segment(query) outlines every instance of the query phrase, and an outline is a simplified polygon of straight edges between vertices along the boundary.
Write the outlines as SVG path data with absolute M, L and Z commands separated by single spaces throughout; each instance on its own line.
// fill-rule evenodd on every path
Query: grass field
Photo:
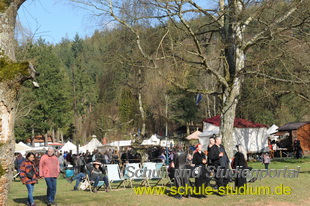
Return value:
M 300 172 L 297 178 L 286 178 L 282 177 L 276 178 L 265 178 L 250 185 L 253 186 L 269 186 L 273 188 L 282 184 L 291 188 L 292 192 L 291 195 L 228 195 L 221 197 L 214 194 L 203 199 L 193 198 L 184 198 L 179 200 L 167 195 L 136 195 L 133 189 L 128 188 L 124 189 L 113 190 L 107 194 L 104 190 L 97 193 L 91 193 L 88 191 L 70 191 L 73 189 L 74 183 L 70 184 L 64 179 L 61 176 L 58 180 L 56 202 L 61 206 L 80 206 L 113 205 L 179 205 L 193 205 L 197 204 L 224 205 L 253 205 L 251 206 L 268 205 L 284 206 L 291 205 L 310 205 L 310 157 L 301 160 L 291 159 L 274 160 L 269 166 L 269 169 L 282 169 L 286 166 L 290 169 L 296 169 L 298 165 L 301 167 Z M 23 205 L 27 202 L 27 188 L 20 182 L 13 182 L 11 188 L 9 195 L 8 206 Z M 34 198 L 37 205 L 45 205 L 46 193 L 46 185 L 44 180 L 40 180 L 39 184 L 35 185 Z M 257 169 L 263 169 L 264 167 L 260 162 L 253 162 L 248 165 Z

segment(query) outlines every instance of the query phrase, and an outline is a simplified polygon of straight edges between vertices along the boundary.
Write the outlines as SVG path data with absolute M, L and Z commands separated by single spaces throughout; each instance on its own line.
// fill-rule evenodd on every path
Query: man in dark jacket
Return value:
M 216 183 L 218 188 L 222 186 L 225 187 L 228 183 L 230 178 L 228 177 L 230 176 L 226 176 L 227 172 L 229 172 L 229 159 L 223 145 L 221 145 L 222 141 L 222 138 L 218 136 L 217 136 L 215 140 L 216 140 L 214 145 L 210 148 L 209 155 L 210 161 L 211 159 L 212 164 L 216 169 Z
M 182 187 L 186 188 L 185 187 L 190 185 L 190 183 L 188 177 L 185 177 L 181 175 L 177 175 L 180 174 L 182 174 L 182 170 L 186 169 L 186 160 L 187 156 L 185 152 L 183 151 L 182 150 L 183 146 L 180 144 L 178 144 L 176 149 L 177 149 L 173 157 L 172 166 L 175 170 L 175 177 L 174 175 L 175 183 L 177 188 Z M 182 197 L 179 193 L 178 195 L 174 196 L 179 199 L 182 199 Z M 186 195 L 189 196 L 189 194 Z

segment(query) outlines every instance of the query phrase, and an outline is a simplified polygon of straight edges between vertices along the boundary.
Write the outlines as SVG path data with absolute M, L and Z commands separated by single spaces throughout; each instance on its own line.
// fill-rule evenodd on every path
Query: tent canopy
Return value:
M 72 153 L 76 153 L 77 151 L 76 145 L 75 145 L 69 141 L 59 150 L 62 152 L 66 152 L 64 151 L 70 152 L 68 151 L 72 150 Z
M 188 140 L 198 140 L 199 139 L 199 135 L 202 133 L 200 131 L 196 131 L 190 135 L 185 138 Z
M 81 151 L 85 151 L 89 150 L 87 151 L 91 152 L 95 150 L 100 146 L 102 146 L 102 145 L 98 139 L 97 138 L 93 138 L 91 141 L 79 149 L 83 150 Z
M 234 123 L 234 127 L 237 128 L 257 128 L 266 127 L 267 129 L 267 125 L 252 122 L 245 119 L 237 118 L 235 118 Z M 203 122 L 209 123 L 216 126 L 220 126 L 221 124 L 221 122 L 220 115 L 218 115 L 211 118 L 205 119 L 204 118 Z
M 151 145 L 149 146 L 154 145 L 160 145 L 160 139 L 157 137 L 160 137 L 156 134 L 153 134 L 149 139 L 145 140 L 144 139 L 141 145 Z
M 244 119 L 235 118 L 234 124 L 233 139 L 233 145 L 230 145 L 235 149 L 235 144 L 241 144 L 245 147 L 248 152 L 263 152 L 268 149 L 268 143 L 267 126 L 259 123 L 254 123 Z M 204 120 L 203 125 L 204 123 L 203 133 L 199 135 L 199 142 L 203 145 L 203 149 L 206 150 L 209 143 L 209 138 L 214 134 L 219 134 L 220 130 L 220 115 Z
M 25 144 L 21 142 L 17 144 L 15 142 L 15 152 L 25 153 L 27 149 L 31 149 L 31 147 L 30 147 Z
M 274 124 L 272 126 L 267 129 L 267 134 L 270 135 L 277 132 L 277 130 L 279 127 Z
M 120 147 L 125 146 L 131 146 L 132 142 L 132 140 L 123 140 L 119 141 L 115 141 L 109 144 L 105 144 L 108 146 Z

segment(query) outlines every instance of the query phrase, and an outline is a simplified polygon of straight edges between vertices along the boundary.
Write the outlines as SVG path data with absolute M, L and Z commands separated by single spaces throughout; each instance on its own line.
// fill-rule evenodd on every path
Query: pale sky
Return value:
M 24 31 L 18 33 L 18 39 L 22 39 L 23 35 L 27 37 L 32 36 L 36 39 L 40 37 L 53 44 L 60 42 L 63 37 L 67 37 L 72 40 L 77 32 L 83 39 L 86 36 L 90 37 L 96 29 L 103 30 L 103 27 L 110 27 L 114 25 L 110 21 L 106 26 L 99 23 L 102 18 L 94 17 L 91 15 L 91 11 L 70 5 L 70 0 L 28 0 L 20 7 L 18 14 L 17 21 L 20 21 Z M 196 2 L 205 7 L 210 7 L 216 4 L 216 1 L 212 0 L 197 0 Z
M 61 38 L 66 36 L 70 39 L 74 39 L 73 38 L 77 32 L 81 36 L 79 37 L 91 36 L 96 28 L 101 29 L 98 25 L 99 20 L 94 20 L 89 13 L 89 12 L 83 9 L 70 5 L 69 1 L 63 0 L 27 0 L 21 7 L 19 10 L 17 20 L 19 20 L 24 28 L 27 30 L 27 34 L 31 33 L 36 40 L 40 37 L 51 43 L 56 43 L 60 42 Z

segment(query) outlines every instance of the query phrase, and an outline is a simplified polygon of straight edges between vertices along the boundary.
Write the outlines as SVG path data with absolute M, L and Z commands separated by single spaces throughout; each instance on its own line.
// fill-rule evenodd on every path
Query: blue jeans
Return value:
M 96 182 L 94 182 L 94 187 L 96 188 L 100 180 L 100 176 L 98 176 L 94 179 L 91 180 Z M 103 176 L 103 178 L 102 179 L 107 187 L 109 186 L 109 182 L 107 176 Z
M 34 184 L 26 184 L 26 185 L 28 192 L 28 197 L 27 201 L 29 205 L 33 204 L 34 203 L 33 194 L 34 188 Z
M 80 183 L 80 182 L 85 176 L 85 174 L 83 173 L 79 173 L 79 174 L 72 178 L 72 180 L 76 180 L 76 185 L 75 183 L 74 189 L 78 189 L 78 187 Z
M 51 177 L 49 178 L 45 178 L 45 179 L 47 186 L 47 201 L 53 203 L 55 199 L 56 192 L 57 182 L 57 178 L 55 177 Z

